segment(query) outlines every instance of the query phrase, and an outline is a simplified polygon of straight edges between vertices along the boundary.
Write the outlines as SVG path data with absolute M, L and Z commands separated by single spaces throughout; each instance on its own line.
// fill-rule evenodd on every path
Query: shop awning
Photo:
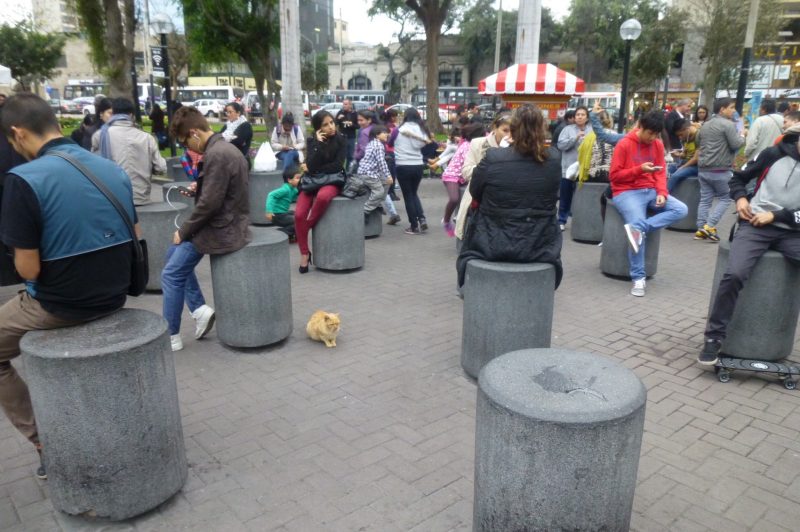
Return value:
M 486 78 L 478 83 L 479 93 L 490 95 L 494 94 L 559 95 L 567 95 L 571 96 L 585 92 L 585 81 L 551 64 L 545 64 L 516 64 Z

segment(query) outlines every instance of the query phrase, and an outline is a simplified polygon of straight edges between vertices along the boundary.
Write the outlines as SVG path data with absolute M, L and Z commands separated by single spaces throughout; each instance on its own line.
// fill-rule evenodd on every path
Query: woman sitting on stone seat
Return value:
M 514 110 L 511 119 L 511 135 L 513 142 L 510 148 L 490 148 L 473 172 L 469 190 L 478 206 L 466 230 L 463 247 L 457 260 L 458 286 L 463 286 L 467 263 L 474 259 L 503 262 L 529 263 L 536 262 L 553 264 L 556 270 L 556 288 L 562 277 L 561 258 L 562 236 L 558 226 L 556 212 L 561 174 L 558 152 L 545 146 L 546 128 L 540 109 L 533 105 L 524 105 Z

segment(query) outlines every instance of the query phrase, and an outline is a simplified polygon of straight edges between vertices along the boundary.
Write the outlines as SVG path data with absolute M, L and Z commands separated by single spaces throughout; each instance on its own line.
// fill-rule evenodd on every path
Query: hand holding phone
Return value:
M 663 170 L 663 166 L 653 166 L 653 171 L 658 171 Z
M 188 197 L 194 197 L 195 195 L 195 191 L 183 186 L 178 186 L 177 189 L 180 193 Z

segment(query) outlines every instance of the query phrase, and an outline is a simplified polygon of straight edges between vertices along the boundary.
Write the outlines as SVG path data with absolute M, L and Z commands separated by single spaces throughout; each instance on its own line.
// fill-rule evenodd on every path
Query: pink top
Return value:
M 461 175 L 464 162 L 471 143 L 467 140 L 462 140 L 459 145 L 455 153 L 446 168 L 441 177 L 444 182 L 452 182 L 463 183 L 465 182 Z

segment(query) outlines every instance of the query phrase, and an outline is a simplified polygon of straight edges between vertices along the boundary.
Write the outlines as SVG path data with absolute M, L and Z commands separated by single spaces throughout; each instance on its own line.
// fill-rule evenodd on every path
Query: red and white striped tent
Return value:
M 525 95 L 556 95 L 571 96 L 585 92 L 585 81 L 549 63 L 542 64 L 515 64 L 508 68 L 479 81 L 478 88 L 479 93 L 490 95 L 510 95 L 514 94 Z

